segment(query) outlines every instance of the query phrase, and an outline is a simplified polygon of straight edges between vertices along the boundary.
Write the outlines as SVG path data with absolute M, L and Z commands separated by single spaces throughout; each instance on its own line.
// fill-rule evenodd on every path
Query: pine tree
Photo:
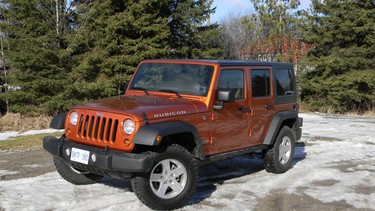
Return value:
M 125 82 L 128 81 L 138 63 L 144 59 L 179 58 L 216 58 L 220 52 L 214 43 L 215 37 L 218 37 L 217 25 L 207 26 L 203 25 L 209 14 L 213 12 L 205 1 L 190 0 L 186 1 L 168 0 L 152 1 L 144 0 L 102 0 L 93 2 L 89 1 L 77 1 L 77 9 L 78 25 L 77 33 L 72 36 L 70 45 L 68 49 L 77 63 L 73 70 L 74 86 L 66 94 L 82 100 L 86 100 L 115 95 L 123 91 Z
M 340 112 L 345 112 L 352 111 L 360 113 L 374 108 L 375 104 L 375 60 L 373 59 L 375 54 L 375 3 L 371 0 L 336 0 L 324 1 L 312 0 L 312 13 L 309 17 L 309 20 L 305 27 L 306 31 L 305 38 L 307 42 L 314 43 L 314 48 L 309 55 L 309 59 L 316 68 L 312 71 L 307 72 L 302 76 L 303 84 L 302 82 L 301 98 L 307 106 L 314 110 Z
M 294 13 L 293 15 L 293 10 L 297 10 L 300 4 L 300 0 L 251 0 L 257 13 L 253 16 L 259 24 L 258 35 L 261 39 L 264 39 L 260 41 L 266 45 L 260 48 L 266 48 L 273 49 L 273 55 L 271 59 L 274 61 L 278 61 L 293 62 L 293 52 L 284 52 L 284 49 L 288 49 L 284 45 L 290 45 L 294 40 L 299 38 L 298 35 L 298 27 L 299 19 Z M 259 46 L 259 43 L 255 44 Z
M 213 11 L 207 1 L 199 0 L 160 0 L 156 1 L 142 0 L 100 0 L 96 1 L 86 0 L 6 0 L 1 2 L 0 7 L 1 16 L 5 19 L 0 24 L 0 28 L 3 33 L 7 47 L 6 53 L 11 73 L 6 79 L 17 91 L 0 94 L 0 102 L 6 100 L 10 102 L 10 111 L 26 114 L 55 113 L 66 110 L 75 104 L 90 100 L 119 94 L 125 87 L 125 83 L 130 77 L 139 62 L 144 59 L 165 58 L 217 58 L 220 54 L 220 49 L 216 47 L 218 34 L 217 25 L 205 25 L 205 21 Z
M 169 39 L 169 43 L 172 51 L 175 58 L 186 58 L 207 59 L 216 58 L 220 56 L 222 52 L 218 45 L 219 33 L 218 25 L 216 24 L 206 25 L 205 22 L 209 19 L 210 15 L 216 10 L 210 8 L 211 6 L 211 1 L 203 0 L 169 0 L 169 7 L 168 16 L 170 17 L 168 25 L 170 28 L 171 35 Z
M 145 0 L 137 1 L 105 0 L 93 2 L 89 1 L 77 4 L 78 24 L 77 32 L 72 36 L 68 50 L 73 56 L 76 63 L 71 77 L 75 80 L 72 88 L 65 94 L 82 100 L 95 99 L 114 95 L 119 93 L 119 89 L 124 90 L 124 81 L 128 80 L 137 64 L 143 59 L 162 58 L 166 58 L 170 54 L 168 46 L 168 41 L 169 33 L 166 24 L 168 20 L 163 13 L 163 8 L 167 6 L 167 1 L 149 1 Z
M 9 75 L 5 80 L 10 82 L 12 89 L 19 91 L 2 93 L 1 98 L 8 100 L 10 105 L 10 112 L 16 112 L 27 113 L 31 115 L 39 113 L 53 113 L 57 110 L 62 110 L 64 106 L 63 102 L 50 103 L 58 95 L 64 91 L 64 86 L 69 83 L 67 76 L 69 72 L 69 67 L 70 61 L 63 52 L 66 43 L 61 33 L 57 33 L 58 28 L 63 26 L 56 23 L 56 8 L 55 1 L 47 0 L 3 0 L 0 9 L 3 19 L 0 25 L 1 31 L 5 37 L 4 42 L 7 47 L 5 53 L 7 57 L 8 65 L 10 66 Z

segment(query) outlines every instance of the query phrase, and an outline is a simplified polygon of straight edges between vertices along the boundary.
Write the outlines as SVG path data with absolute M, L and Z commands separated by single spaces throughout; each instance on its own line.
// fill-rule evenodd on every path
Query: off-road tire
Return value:
M 264 167 L 267 172 L 277 173 L 277 174 L 286 172 L 291 166 L 292 162 L 294 158 L 295 144 L 295 140 L 296 140 L 295 136 L 290 128 L 285 125 L 280 131 L 278 135 L 272 148 L 266 151 L 263 159 L 264 163 Z M 284 154 L 284 156 L 280 156 L 280 154 Z M 285 152 L 289 150 L 289 152 Z
M 181 146 L 173 144 L 154 154 L 154 162 L 152 170 L 149 172 L 132 178 L 132 187 L 134 192 L 140 201 L 152 209 L 161 210 L 170 210 L 179 208 L 185 204 L 195 191 L 198 179 L 198 165 L 196 160 L 191 153 Z M 171 186 L 175 183 L 178 184 L 182 189 L 177 191 Z M 162 190 L 164 186 L 164 192 Z M 162 193 L 157 193 L 159 191 Z
M 77 170 L 71 169 L 73 168 L 66 164 L 59 158 L 54 156 L 54 163 L 59 174 L 67 181 L 73 184 L 78 185 L 84 185 L 97 183 L 103 176 L 90 173 L 82 173 Z

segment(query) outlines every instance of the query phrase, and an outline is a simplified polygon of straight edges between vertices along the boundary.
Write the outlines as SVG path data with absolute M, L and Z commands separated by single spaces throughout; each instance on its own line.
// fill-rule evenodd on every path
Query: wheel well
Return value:
M 188 150 L 188 151 L 192 153 L 194 150 L 196 146 L 196 145 L 193 134 L 192 133 L 184 132 L 185 133 L 180 133 L 169 135 L 163 138 L 161 142 L 161 146 L 169 145 L 172 144 L 176 144 L 181 146 Z
M 280 126 L 279 131 L 285 126 L 287 126 L 291 129 L 293 128 L 296 121 L 296 119 L 288 119 L 284 120 Z
M 293 130 L 296 120 L 297 119 L 293 119 L 294 118 L 290 119 L 287 119 L 282 122 L 279 129 L 278 130 L 276 136 L 274 138 L 273 143 L 274 143 L 277 137 L 284 126 L 286 126 Z
M 156 151 L 161 148 L 159 147 L 164 147 L 172 144 L 176 144 L 181 146 L 188 150 L 194 156 L 198 158 L 200 156 L 197 154 L 198 150 L 196 150 L 197 146 L 194 139 L 194 135 L 191 133 L 187 132 L 183 132 L 183 133 L 172 134 L 164 137 L 163 138 L 160 142 L 160 146 L 154 146 L 142 145 L 136 144 L 136 145 L 133 151 L 135 153 L 140 153 L 148 151 Z
M 263 144 L 269 146 L 273 145 L 274 141 L 277 137 L 281 129 L 285 126 L 286 126 L 295 131 L 296 131 L 296 122 L 298 122 L 298 115 L 296 112 L 290 111 L 283 111 L 275 114 L 266 133 L 265 140 L 264 138 Z

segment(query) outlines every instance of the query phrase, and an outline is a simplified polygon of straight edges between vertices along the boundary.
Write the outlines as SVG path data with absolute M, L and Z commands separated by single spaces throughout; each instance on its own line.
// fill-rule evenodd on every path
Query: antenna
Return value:
M 118 95 L 121 96 L 121 88 L 122 74 L 122 69 L 120 69 L 120 72 L 118 84 Z

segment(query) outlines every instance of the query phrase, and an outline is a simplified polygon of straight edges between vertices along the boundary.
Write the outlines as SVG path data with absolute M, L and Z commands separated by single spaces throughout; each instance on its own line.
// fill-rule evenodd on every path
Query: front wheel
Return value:
M 60 158 L 56 157 L 54 157 L 54 163 L 59 174 L 67 181 L 73 184 L 78 185 L 82 185 L 93 184 L 99 181 L 103 176 L 94 174 L 87 172 L 82 172 L 77 170 L 63 162 Z
M 198 166 L 196 161 L 192 155 L 184 147 L 177 145 L 171 145 L 161 152 L 156 154 L 154 164 L 151 172 L 143 175 L 137 176 L 132 179 L 132 187 L 136 195 L 144 204 L 153 209 L 164 210 L 176 209 L 184 205 L 191 196 L 195 190 L 198 179 Z
M 267 172 L 278 173 L 283 173 L 287 171 L 290 167 L 292 163 L 294 157 L 295 145 L 295 136 L 290 128 L 285 125 L 280 131 L 278 135 L 272 148 L 267 151 L 264 156 L 264 166 Z

